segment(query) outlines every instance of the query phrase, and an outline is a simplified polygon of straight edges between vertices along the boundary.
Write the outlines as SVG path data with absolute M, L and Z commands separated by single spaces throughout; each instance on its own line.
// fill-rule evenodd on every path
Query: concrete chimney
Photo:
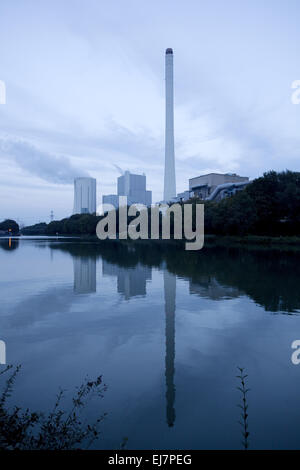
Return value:
M 165 56 L 165 76 L 166 98 L 166 118 L 165 141 L 165 161 L 164 184 L 164 201 L 166 202 L 170 201 L 174 197 L 176 197 L 176 187 L 175 164 L 174 141 L 174 103 L 173 80 L 173 49 L 167 48 Z

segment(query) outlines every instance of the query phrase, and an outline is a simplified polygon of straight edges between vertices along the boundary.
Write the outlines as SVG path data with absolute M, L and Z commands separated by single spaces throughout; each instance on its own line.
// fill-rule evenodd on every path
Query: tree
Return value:
M 46 231 L 47 225 L 46 223 L 40 223 L 30 226 L 24 227 L 21 229 L 21 233 L 24 235 L 45 235 Z
M 18 223 L 13 220 L 9 219 L 7 219 L 0 223 L 0 231 L 4 231 L 8 233 L 14 234 L 18 234 L 19 232 L 19 227 Z

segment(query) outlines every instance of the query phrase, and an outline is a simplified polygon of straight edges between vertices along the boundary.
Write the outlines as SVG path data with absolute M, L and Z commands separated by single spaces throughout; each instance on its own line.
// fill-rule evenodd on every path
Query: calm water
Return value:
M 245 367 L 249 376 L 249 414 L 250 448 L 300 448 L 300 404 L 299 399 L 300 367 L 291 363 L 291 342 L 300 338 L 300 254 L 275 251 L 205 247 L 200 253 L 189 253 L 155 248 L 104 246 L 67 240 L 29 239 L 11 242 L 3 238 L 0 242 L 0 338 L 7 343 L 7 362 L 23 364 L 16 386 L 12 403 L 44 411 L 52 407 L 59 387 L 72 391 L 88 375 L 92 378 L 102 373 L 108 388 L 103 399 L 93 401 L 86 411 L 89 418 L 107 412 L 100 448 L 118 449 L 123 438 L 128 436 L 128 449 L 153 448 L 206 449 L 241 448 L 241 431 L 238 423 L 240 395 L 237 389 L 237 366 Z

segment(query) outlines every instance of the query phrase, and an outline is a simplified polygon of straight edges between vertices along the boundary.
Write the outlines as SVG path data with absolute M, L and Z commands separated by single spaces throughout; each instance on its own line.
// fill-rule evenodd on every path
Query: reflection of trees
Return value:
M 150 244 L 146 250 L 138 244 L 125 243 L 110 241 L 100 243 L 73 241 L 53 244 L 49 244 L 50 249 L 64 251 L 73 256 L 89 257 L 94 256 L 97 258 L 101 258 L 113 264 L 126 268 L 134 267 L 139 263 L 143 264 L 150 267 L 159 266 L 163 260 L 162 255 L 163 251 L 153 249 L 152 250 Z
M 186 254 L 186 263 L 182 268 L 182 262 L 173 257 L 169 264 L 169 269 L 188 278 L 195 284 L 202 284 L 204 279 L 216 280 L 222 286 L 228 288 L 234 288 L 247 295 L 257 303 L 261 305 L 268 311 L 277 311 L 292 312 L 300 308 L 300 292 L 298 286 L 298 280 L 300 276 L 300 254 L 296 252 L 282 252 L 275 250 L 249 250 L 245 248 L 235 248 L 207 247 L 195 257 Z
M 6 238 L 4 239 L 0 239 L 0 248 L 6 251 L 11 251 L 16 250 L 19 246 L 19 240 L 16 238 Z
M 65 393 L 61 390 L 58 394 L 52 411 L 47 414 L 39 412 L 31 412 L 27 409 L 22 410 L 21 408 L 17 407 L 10 409 L 7 402 L 13 391 L 17 375 L 20 369 L 20 365 L 15 368 L 9 366 L 0 373 L 0 375 L 9 375 L 0 394 L 0 450 L 65 450 L 83 448 L 88 447 L 99 438 L 99 425 L 105 415 L 100 416 L 96 418 L 94 423 L 84 425 L 80 413 L 84 409 L 90 397 L 95 394 L 99 397 L 102 397 L 106 387 L 102 382 L 102 376 L 93 381 L 86 379 L 78 389 L 72 401 L 72 406 L 70 410 L 66 410 L 62 408 L 62 401 Z
M 197 290 L 197 286 L 204 289 L 198 289 L 198 295 L 213 298 L 236 297 L 239 293 L 247 295 L 268 311 L 275 311 L 292 312 L 300 308 L 300 290 L 297 285 L 300 277 L 300 252 L 284 251 L 269 249 L 257 249 L 229 247 L 206 246 L 198 252 L 187 252 L 178 247 L 164 246 L 160 243 L 150 242 L 142 243 L 121 243 L 117 241 L 105 243 L 64 243 L 51 246 L 51 249 L 58 249 L 67 251 L 72 255 L 101 257 L 109 263 L 126 268 L 135 267 L 138 263 L 148 266 L 159 266 L 165 261 L 168 270 L 177 275 L 189 279 L 193 290 Z M 223 288 L 225 295 L 220 295 Z M 215 294 L 218 287 L 219 293 Z
M 239 297 L 241 293 L 239 289 L 232 287 L 228 287 L 224 286 L 217 281 L 214 277 L 203 275 L 200 280 L 194 283 L 190 280 L 190 293 L 198 295 L 201 297 L 209 298 L 213 300 L 219 300 Z

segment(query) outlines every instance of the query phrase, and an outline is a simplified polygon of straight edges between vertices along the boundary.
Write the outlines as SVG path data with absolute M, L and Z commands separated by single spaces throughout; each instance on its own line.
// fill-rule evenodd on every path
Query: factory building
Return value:
M 181 193 L 178 193 L 176 199 L 175 197 L 175 202 L 182 202 L 187 201 L 189 200 L 191 196 L 190 195 L 190 191 L 187 190 Z
M 204 175 L 189 179 L 189 189 L 191 197 L 197 197 L 201 199 L 212 200 L 219 200 L 225 197 L 227 197 L 244 188 L 249 182 L 249 178 L 240 176 L 234 173 L 218 174 L 220 173 L 212 173 Z
M 88 177 L 79 177 L 74 179 L 74 207 L 73 214 L 91 214 L 96 213 L 96 179 Z
M 103 195 L 102 198 L 102 204 L 109 204 L 115 207 L 116 208 L 118 208 L 119 204 L 119 196 L 114 194 L 110 194 L 112 195 Z
M 119 196 L 127 196 L 127 205 L 138 204 L 142 204 L 148 206 L 150 206 L 152 202 L 152 192 L 146 189 L 146 175 L 141 175 L 133 174 L 126 170 L 123 175 L 118 178 L 117 185 L 117 195 L 104 195 L 102 199 L 103 204 L 110 204 L 117 208 L 119 204 Z

